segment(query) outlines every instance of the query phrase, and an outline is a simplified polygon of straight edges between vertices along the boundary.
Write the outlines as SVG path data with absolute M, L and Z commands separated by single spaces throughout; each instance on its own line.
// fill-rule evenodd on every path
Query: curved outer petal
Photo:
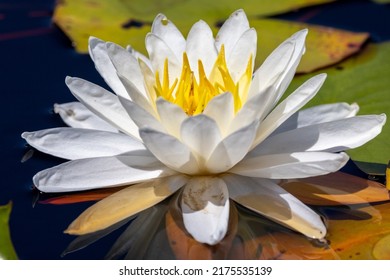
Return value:
M 294 129 L 310 125 L 339 120 L 355 116 L 359 110 L 359 106 L 355 103 L 351 104 L 343 103 L 334 103 L 332 104 L 327 104 L 319 105 L 305 109 L 299 111 L 294 114 L 275 130 L 273 134 L 277 134 L 283 132 Z
M 252 65 L 251 74 L 253 71 L 254 61 L 256 56 L 257 46 L 257 34 L 255 29 L 251 28 L 244 32 L 238 40 L 227 57 L 227 65 L 230 73 L 234 81 L 237 82 L 246 71 L 249 60 L 250 58 L 252 61 Z
M 279 154 L 257 156 L 248 158 L 244 158 L 241 162 L 228 171 L 231 173 L 253 177 L 275 179 L 284 179 L 303 178 L 322 175 L 337 171 L 346 164 L 349 158 L 345 153 L 309 152 L 299 152 L 295 153 Z
M 204 110 L 203 114 L 215 120 L 222 134 L 227 136 L 229 127 L 235 115 L 234 110 L 234 101 L 233 96 L 230 92 L 226 92 L 218 95 L 211 99 Z
M 169 177 L 157 179 L 134 185 L 121 190 L 96 203 L 85 211 L 75 220 L 71 224 L 65 232 L 65 233 L 81 235 L 104 229 L 120 221 L 138 213 L 160 202 L 175 192 L 185 184 L 187 180 L 186 176 L 178 175 Z
M 143 144 L 127 135 L 120 133 L 115 133 L 88 129 L 70 128 L 54 128 L 31 132 L 23 132 L 22 137 L 33 147 L 43 152 L 54 156 L 72 160 L 85 158 L 109 156 L 113 156 L 137 150 L 146 150 Z
M 205 162 L 218 143 L 222 142 L 222 137 L 220 132 L 218 126 L 214 120 L 202 114 L 200 114 L 195 116 L 187 118 L 182 124 L 181 129 L 181 139 L 184 144 L 191 149 L 193 153 L 197 158 L 200 165 L 203 166 Z
M 229 192 L 231 198 L 240 204 L 281 224 L 302 233 L 311 238 L 322 239 L 326 234 L 326 228 L 318 214 L 276 184 L 270 180 L 264 179 L 257 179 L 233 175 L 225 175 L 221 178 L 226 182 Z
M 263 121 L 259 127 L 255 140 L 252 146 L 252 148 L 259 144 L 273 132 L 280 125 L 309 101 L 314 97 L 321 87 L 326 78 L 326 74 L 320 74 L 313 77 L 307 81 L 296 90 L 277 106 Z
M 167 166 L 181 173 L 188 174 L 196 174 L 199 170 L 197 162 L 190 149 L 176 138 L 168 134 L 149 128 L 145 127 L 140 129 L 140 135 L 145 145 L 148 149 L 157 158 Z
M 198 82 L 199 81 L 198 62 L 201 59 L 206 75 L 209 75 L 217 58 L 217 52 L 216 48 L 214 44 L 214 39 L 212 31 L 208 25 L 203 21 L 199 21 L 193 25 L 187 37 L 186 48 L 185 50 L 188 56 L 191 68 Z
M 275 93 L 272 97 L 272 101 L 269 108 L 270 110 L 277 103 L 287 88 L 293 77 L 296 69 L 305 50 L 304 44 L 307 33 L 306 29 L 296 33 L 286 40 L 273 51 L 259 68 L 255 71 L 251 86 L 249 91 L 248 96 L 251 97 L 262 91 L 265 88 L 274 85 Z
M 210 245 L 214 245 L 221 241 L 225 236 L 227 231 L 229 218 L 229 194 L 225 182 L 217 177 L 193 177 L 188 182 L 184 188 L 182 195 L 181 204 L 184 225 L 187 231 L 199 242 L 205 243 Z
M 162 39 L 155 34 L 149 33 L 146 37 L 146 47 L 153 67 L 154 73 L 158 72 L 160 76 L 160 80 L 162 81 L 164 72 L 164 65 L 166 60 L 168 60 L 169 85 L 173 85 L 175 79 L 180 77 L 181 69 L 181 63 L 182 59 L 177 57 L 177 54 L 173 52 L 169 45 Z
M 215 44 L 218 52 L 223 44 L 225 48 L 226 58 L 228 59 L 230 54 L 237 42 L 244 32 L 250 28 L 245 12 L 241 9 L 232 13 L 228 19 L 224 23 L 221 27 L 217 35 L 216 34 Z
M 141 53 L 137 51 L 129 45 L 126 47 L 126 51 L 127 51 L 137 59 L 138 62 L 140 60 L 145 64 L 151 69 L 152 69 L 151 61 L 150 61 L 148 57 L 147 57 Z
M 116 94 L 125 98 L 129 98 L 126 90 L 117 76 L 117 72 L 109 56 L 107 51 L 106 42 L 94 37 L 89 37 L 89 50 L 90 56 L 94 63 L 96 68 L 99 73 L 110 87 Z
M 161 38 L 169 47 L 172 51 L 176 58 L 180 60 L 182 54 L 185 50 L 186 43 L 185 39 L 182 34 L 177 28 L 166 16 L 162 14 L 158 14 L 154 20 L 152 26 L 151 32 Z
M 137 151 L 128 154 L 110 157 L 89 158 L 70 161 L 42 171 L 36 174 L 33 179 L 34 184 L 40 191 L 47 192 L 63 192 L 87 190 L 100 188 L 121 186 L 141 182 L 152 179 L 169 176 L 175 174 L 175 172 L 166 167 L 147 151 Z
M 107 122 L 100 118 L 85 107 L 82 103 L 78 102 L 70 102 L 68 103 L 58 104 L 54 104 L 54 112 L 60 115 L 62 119 L 67 125 L 71 127 L 78 128 L 92 129 L 113 132 L 118 132 L 118 129 L 114 127 Z
M 172 135 L 179 139 L 180 137 L 180 128 L 183 122 L 187 117 L 183 110 L 178 106 L 162 98 L 158 98 L 156 103 L 157 109 L 160 119 L 160 121 L 166 130 Z
M 81 102 L 92 112 L 101 118 L 125 133 L 135 137 L 139 139 L 138 128 L 135 124 L 129 117 L 119 101 L 118 97 L 102 88 L 94 84 L 79 78 L 66 77 L 66 83 L 73 95 Z
M 236 131 L 228 136 L 219 143 L 212 152 L 207 160 L 206 165 L 208 172 L 213 173 L 219 173 L 227 171 L 244 158 L 248 151 L 253 141 L 258 124 L 258 122 L 256 121 L 251 124 Z
M 303 127 L 278 134 L 268 138 L 258 145 L 252 152 L 257 155 L 263 154 L 287 153 L 309 151 L 315 151 L 338 152 L 359 147 L 375 137 L 381 132 L 382 128 L 386 121 L 386 117 L 383 113 L 382 115 L 370 115 L 353 117 L 335 121 L 322 123 Z
M 144 96 L 146 96 L 144 85 L 144 81 L 142 73 L 137 59 L 129 52 L 125 49 L 118 45 L 113 43 L 106 43 L 107 51 L 112 63 L 114 66 L 118 75 L 118 76 L 122 76 L 131 81 L 138 91 Z M 131 97 L 131 92 L 127 91 Z

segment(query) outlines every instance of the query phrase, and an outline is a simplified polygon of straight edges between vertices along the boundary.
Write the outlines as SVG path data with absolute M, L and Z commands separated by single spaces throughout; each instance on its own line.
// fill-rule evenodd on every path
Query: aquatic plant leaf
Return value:
M 326 205 L 330 206 L 335 205 L 345 205 L 360 204 L 378 202 L 389 201 L 390 197 L 389 193 L 385 186 L 377 182 L 372 181 L 355 176 L 340 172 L 325 175 L 302 179 L 290 180 L 286 180 L 280 183 L 282 187 L 305 203 L 312 205 Z
M 312 74 L 303 75 L 295 77 L 287 92 L 291 92 L 311 76 L 325 71 L 328 75 L 327 79 L 318 94 L 305 107 L 309 107 L 321 104 L 340 102 L 357 103 L 360 107 L 359 114 L 379 114 L 384 113 L 390 116 L 390 100 L 389 96 L 390 80 L 387 75 L 390 71 L 390 42 L 378 44 L 369 44 L 360 54 L 340 63 L 333 67 L 323 69 Z M 381 133 L 373 140 L 358 148 L 347 151 L 353 160 L 367 162 L 388 163 L 390 152 L 389 138 L 390 140 L 390 125 L 385 125 Z
M 11 241 L 10 233 L 8 224 L 10 212 L 11 212 L 12 204 L 10 201 L 7 205 L 0 206 L 0 260 L 3 259 L 13 260 L 17 259 L 17 256 Z
M 107 41 L 112 41 L 124 46 L 129 45 L 138 50 L 144 52 L 144 36 L 149 32 L 152 21 L 158 13 L 163 13 L 177 25 L 184 34 L 188 32 L 192 24 L 200 19 L 215 27 L 225 19 L 235 10 L 241 8 L 245 10 L 248 17 L 253 18 L 287 12 L 311 5 L 331 2 L 334 0 L 265 0 L 260 4 L 251 0 L 240 1 L 239 6 L 235 0 L 220 1 L 196 0 L 151 0 L 146 6 L 144 0 L 64 0 L 57 3 L 53 18 L 55 23 L 68 35 L 79 52 L 88 52 L 88 37 L 92 35 Z M 276 34 L 280 33 L 274 29 L 268 31 Z M 286 38 L 286 36 L 280 34 L 280 38 Z
M 250 20 L 250 25 L 254 27 L 258 32 L 258 52 L 256 58 L 256 64 L 260 65 L 273 50 L 288 37 L 296 32 L 305 28 L 310 29 L 306 40 L 306 51 L 297 69 L 297 73 L 308 73 L 320 68 L 335 64 L 359 51 L 362 46 L 369 36 L 369 33 L 359 33 L 321 26 L 302 23 L 270 19 Z

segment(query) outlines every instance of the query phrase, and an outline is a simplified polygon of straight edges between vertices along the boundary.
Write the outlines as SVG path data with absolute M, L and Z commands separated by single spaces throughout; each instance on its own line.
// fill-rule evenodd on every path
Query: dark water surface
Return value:
M 74 238 L 62 233 L 69 223 L 92 203 L 82 203 L 71 205 L 59 205 L 37 204 L 33 208 L 32 177 L 38 171 L 58 164 L 62 161 L 35 151 L 32 158 L 24 163 L 20 163 L 22 158 L 30 149 L 19 136 L 24 131 L 31 131 L 53 127 L 64 126 L 60 118 L 52 113 L 52 104 L 67 102 L 74 100 L 64 83 L 65 75 L 77 76 L 99 84 L 104 85 L 88 55 L 77 54 L 73 49 L 70 42 L 52 22 L 51 17 L 54 7 L 54 0 L 16 1 L 0 1 L 0 45 L 1 55 L 0 78 L 2 102 L 1 119 L 1 157 L 2 183 L 0 187 L 0 206 L 12 200 L 13 206 L 10 222 L 11 235 L 18 256 L 22 259 L 59 259 L 62 252 Z M 371 41 L 378 42 L 390 40 L 390 5 L 380 5 L 367 1 L 339 1 L 327 5 L 308 8 L 281 16 L 283 19 L 298 20 L 362 32 L 371 32 Z M 64 256 L 65 259 L 102 259 L 120 233 L 112 234 L 84 250 Z

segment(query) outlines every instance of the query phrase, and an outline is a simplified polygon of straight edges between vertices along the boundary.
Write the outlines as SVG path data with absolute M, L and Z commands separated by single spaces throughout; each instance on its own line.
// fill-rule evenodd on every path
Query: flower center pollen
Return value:
M 160 74 L 156 71 L 156 83 L 154 87 L 158 98 L 159 96 L 181 107 L 187 115 L 196 115 L 202 113 L 211 99 L 216 96 L 222 93 L 229 92 L 233 95 L 235 113 L 239 110 L 245 102 L 251 81 L 252 75 L 252 54 L 250 57 L 245 71 L 240 78 L 235 82 L 230 73 L 226 63 L 224 47 L 223 44 L 209 76 L 206 75 L 202 61 L 198 59 L 198 80 L 195 76 L 190 66 L 187 54 L 183 52 L 183 61 L 181 73 L 179 79 L 176 78 L 170 86 L 169 78 L 168 59 L 165 60 L 162 80 L 160 80 Z

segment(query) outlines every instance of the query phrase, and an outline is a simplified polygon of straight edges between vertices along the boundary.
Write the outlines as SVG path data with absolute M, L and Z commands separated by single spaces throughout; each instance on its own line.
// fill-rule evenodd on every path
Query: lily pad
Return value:
M 370 44 L 358 55 L 351 58 L 333 67 L 321 70 L 314 73 L 317 74 L 324 72 L 328 74 L 328 77 L 318 94 L 308 103 L 306 107 L 327 103 L 344 102 L 352 103 L 356 102 L 360 107 L 359 114 L 379 114 L 384 113 L 390 117 L 390 100 L 389 95 L 390 81 L 388 74 L 390 71 L 390 42 L 386 42 L 379 44 Z M 353 160 L 367 162 L 383 163 L 387 164 L 390 156 L 390 147 L 389 143 L 390 135 L 390 127 L 387 123 L 383 128 L 382 132 L 373 140 L 361 147 L 347 151 Z M 291 92 L 314 74 L 299 76 L 295 78 L 287 92 Z
M 12 206 L 11 202 L 6 205 L 2 206 L 0 206 L 0 260 L 3 259 L 7 259 L 12 260 L 17 259 L 17 256 L 12 244 L 8 225 L 9 217 L 11 210 Z
M 152 21 L 158 13 L 164 13 L 177 25 L 185 35 L 193 24 L 200 19 L 215 27 L 228 17 L 236 9 L 243 8 L 249 18 L 254 20 L 259 17 L 281 13 L 312 5 L 330 2 L 333 0 L 283 0 L 279 1 L 267 0 L 262 1 L 261 5 L 251 0 L 240 1 L 239 6 L 235 0 L 221 1 L 195 0 L 151 0 L 146 6 L 143 0 L 64 0 L 58 2 L 53 16 L 54 21 L 71 39 L 77 51 L 83 53 L 88 51 L 88 37 L 92 35 L 101 39 L 115 42 L 123 46 L 130 45 L 141 52 L 145 52 L 144 41 L 145 35 L 149 32 Z M 287 38 L 291 33 L 285 34 L 284 31 L 287 27 L 280 28 L 280 26 L 273 27 L 271 22 L 267 26 L 267 32 L 280 35 L 278 38 Z

